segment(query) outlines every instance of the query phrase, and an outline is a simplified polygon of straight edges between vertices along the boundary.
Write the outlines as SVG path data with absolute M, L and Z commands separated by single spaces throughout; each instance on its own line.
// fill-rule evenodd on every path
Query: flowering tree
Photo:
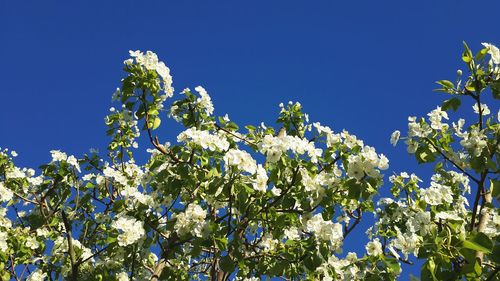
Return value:
M 182 91 L 182 97 L 165 109 L 163 103 L 174 94 L 169 68 L 151 52 L 130 52 L 131 58 L 125 61 L 124 69 L 127 74 L 113 96 L 113 101 L 119 104 L 105 119 L 110 139 L 106 161 L 95 151 L 78 158 L 59 151 L 51 151 L 52 161 L 40 167 L 39 172 L 15 166 L 13 159 L 17 153 L 4 149 L 0 154 L 0 264 L 2 280 L 199 280 L 258 280 L 262 277 L 280 277 L 285 280 L 395 280 L 401 273 L 400 263 L 410 263 L 413 258 L 424 259 L 421 280 L 468 279 L 493 279 L 500 268 L 500 216 L 497 203 L 491 200 L 500 194 L 499 166 L 500 116 L 494 116 L 484 101 L 489 91 L 496 100 L 500 98 L 500 53 L 494 45 L 484 44 L 484 48 L 474 57 L 467 46 L 462 56 L 471 74 L 453 83 L 442 79 L 440 90 L 454 96 L 429 114 L 429 120 L 410 117 L 408 136 L 404 137 L 410 153 L 421 163 L 435 163 L 435 174 L 427 188 L 419 188 L 421 180 L 414 174 L 401 173 L 390 177 L 392 198 L 379 199 L 377 207 L 374 201 L 383 182 L 383 171 L 388 169 L 388 159 L 347 131 L 336 133 L 326 126 L 311 122 L 298 103 L 281 104 L 277 122 L 279 130 L 267 125 L 247 126 L 242 130 L 226 116 L 215 117 L 211 98 L 202 86 Z M 370 238 L 365 254 L 343 253 L 343 243 L 367 213 L 376 213 L 377 220 L 367 233 Z M 462 98 L 472 98 L 478 118 L 467 126 L 462 118 L 448 126 L 448 111 L 458 109 Z M 161 142 L 157 133 L 165 113 L 185 127 L 174 144 Z M 144 131 L 152 147 L 146 150 L 150 159 L 141 166 L 133 159 L 138 147 L 137 141 Z M 394 145 L 401 136 L 397 130 L 390 139 Z M 469 208 L 467 196 L 471 191 L 473 202 Z

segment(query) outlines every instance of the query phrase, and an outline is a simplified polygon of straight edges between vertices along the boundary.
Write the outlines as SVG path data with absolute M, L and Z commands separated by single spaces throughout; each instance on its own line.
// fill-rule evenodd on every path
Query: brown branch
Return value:
M 68 251 L 70 258 L 71 267 L 72 271 L 70 280 L 75 281 L 79 280 L 78 279 L 78 266 L 73 245 L 72 236 L 72 232 L 71 225 L 64 210 L 61 211 L 64 226 L 66 230 L 67 234 Z
M 15 272 L 15 267 L 14 260 L 11 254 L 10 256 L 10 260 L 11 264 L 10 268 L 11 272 L 11 277 L 12 275 L 15 279 L 17 281 L 19 280 Z
M 215 123 L 214 122 L 214 126 L 219 130 L 221 130 L 228 134 L 229 134 L 234 137 L 245 142 L 250 145 L 255 145 L 257 144 L 247 139 L 237 135 L 234 133 L 226 129 Z
M 99 250 L 90 256 L 84 259 L 77 262 L 76 261 L 76 266 L 78 266 L 95 257 L 107 250 L 109 247 L 109 245 Z
M 456 163 L 453 161 L 442 151 L 427 138 L 424 138 L 424 140 L 428 142 L 432 147 L 438 151 L 440 155 L 442 155 L 444 159 L 448 161 L 459 170 L 466 175 L 475 182 L 478 183 L 481 181 L 479 180 L 466 171 Z
M 362 213 L 360 209 L 358 209 L 360 208 L 356 209 L 357 216 L 355 216 L 351 214 L 349 214 L 350 217 L 354 217 L 355 219 L 354 223 L 348 228 L 346 224 L 345 228 L 345 232 L 343 236 L 344 241 L 345 239 L 352 230 L 358 225 L 361 220 L 362 216 Z
M 164 269 L 168 264 L 168 260 L 165 258 L 161 258 L 158 263 L 154 268 L 152 276 L 150 280 L 153 281 L 158 281 Z

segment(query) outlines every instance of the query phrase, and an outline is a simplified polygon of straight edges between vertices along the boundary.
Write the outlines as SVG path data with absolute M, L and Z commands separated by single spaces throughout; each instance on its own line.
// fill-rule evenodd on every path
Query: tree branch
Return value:
M 66 230 L 67 235 L 68 251 L 70 258 L 71 267 L 72 271 L 70 280 L 75 281 L 79 280 L 78 279 L 78 266 L 73 245 L 72 236 L 72 232 L 71 223 L 70 223 L 64 210 L 61 211 L 64 226 Z

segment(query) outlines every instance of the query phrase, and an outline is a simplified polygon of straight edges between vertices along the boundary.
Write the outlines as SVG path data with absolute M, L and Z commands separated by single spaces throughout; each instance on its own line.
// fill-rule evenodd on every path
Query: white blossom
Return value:
M 297 227 L 293 226 L 288 228 L 287 227 L 284 231 L 284 234 L 286 238 L 292 240 L 296 240 L 300 239 L 301 232 Z
M 453 201 L 452 192 L 450 187 L 435 182 L 431 182 L 431 187 L 430 187 L 426 189 L 422 189 L 420 193 L 421 196 L 427 204 L 432 205 L 439 205 L 445 203 L 443 202 L 452 203 Z
M 129 277 L 127 273 L 125 272 L 121 272 L 117 274 L 116 273 L 116 277 L 117 281 L 129 281 Z
M 58 150 L 54 150 L 50 151 L 52 158 L 52 160 L 53 162 L 66 161 L 67 157 L 67 155 L 65 153 Z
M 125 215 L 120 215 L 117 219 L 112 222 L 111 226 L 116 229 L 120 231 L 118 238 L 118 244 L 121 246 L 127 246 L 132 244 L 136 242 L 140 239 L 145 235 L 145 231 L 143 227 L 143 222 L 139 221 L 132 217 Z
M 210 134 L 210 132 L 202 130 L 198 130 L 195 128 L 188 128 L 188 129 L 180 133 L 177 138 L 177 142 L 186 142 L 189 140 L 194 143 L 201 146 L 204 149 L 208 149 L 212 151 L 218 150 L 223 152 L 229 148 L 229 142 L 224 138 L 217 135 Z
M 263 192 L 265 192 L 267 189 L 267 184 L 268 178 L 266 170 L 263 168 L 261 164 L 260 163 L 257 167 L 256 172 L 256 177 L 254 181 L 253 182 L 253 188 L 258 191 Z
M 498 64 L 500 64 L 500 52 L 499 48 L 492 44 L 488 43 L 482 43 L 483 46 L 488 49 L 488 53 L 491 55 L 491 59 L 493 63 Z
M 481 112 L 482 116 L 485 116 L 490 114 L 490 110 L 488 106 L 485 104 L 481 104 Z M 476 102 L 473 106 L 473 109 L 476 114 L 478 114 L 480 113 L 478 104 Z
M 374 240 L 367 243 L 365 247 L 366 250 L 368 255 L 373 256 L 379 256 L 383 254 L 382 247 L 382 245 L 377 237 Z
M 176 220 L 174 228 L 177 233 L 182 236 L 188 233 L 192 233 L 195 237 L 202 237 L 204 233 L 206 225 L 205 219 L 207 214 L 205 210 L 200 206 L 196 204 L 191 204 L 187 206 L 185 211 L 178 214 L 175 217 Z
M 40 269 L 36 269 L 30 274 L 26 280 L 29 281 L 43 281 L 48 277 L 47 273 L 42 272 Z
M 256 162 L 248 152 L 237 149 L 229 149 L 224 156 L 224 161 L 226 165 L 226 170 L 228 170 L 228 166 L 235 166 L 240 170 L 245 171 L 251 174 L 255 174 L 256 172 L 257 166 Z
M 5 252 L 7 251 L 8 247 L 7 241 L 8 235 L 7 233 L 0 230 L 0 251 Z
M 201 97 L 197 99 L 197 104 L 208 114 L 206 115 L 210 115 L 213 113 L 214 109 L 213 102 L 212 104 L 211 98 L 208 94 L 206 90 L 202 87 L 201 86 L 197 86 L 195 89 L 200 95 Z
M 10 189 L 5 186 L 4 182 L 0 182 L 0 202 L 6 202 L 10 201 L 13 197 L 13 193 Z
M 342 225 L 338 223 L 334 223 L 331 221 L 325 221 L 321 214 L 317 214 L 306 222 L 306 230 L 314 233 L 319 239 L 325 241 L 329 241 L 333 245 L 337 247 L 340 245 L 343 239 Z
M 34 250 L 38 248 L 39 248 L 39 243 L 36 239 L 36 238 L 29 236 L 31 237 L 27 237 L 27 239 L 25 245 L 29 248 Z
M 399 141 L 400 135 L 401 134 L 399 130 L 394 131 L 391 135 L 390 142 L 393 146 L 396 146 L 398 141 Z
M 391 246 L 398 249 L 405 255 L 405 259 L 409 258 L 408 257 L 408 254 L 412 253 L 416 256 L 421 243 L 421 239 L 417 234 L 413 233 L 408 234 L 408 233 L 403 234 L 399 229 L 395 229 L 397 230 L 397 234 L 396 239 L 395 239 L 391 242 Z
M 441 107 L 438 106 L 436 109 L 427 114 L 429 117 L 429 121 L 431 121 L 431 128 L 437 130 L 446 130 L 448 127 L 448 125 L 441 122 L 443 118 L 444 119 L 448 120 L 448 115 L 446 111 L 441 110 Z

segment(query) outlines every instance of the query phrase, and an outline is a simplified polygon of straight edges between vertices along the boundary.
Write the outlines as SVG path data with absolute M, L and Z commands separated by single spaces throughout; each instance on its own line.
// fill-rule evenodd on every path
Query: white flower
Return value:
M 396 146 L 398 141 L 399 141 L 400 136 L 400 132 L 401 131 L 397 130 L 395 131 L 391 134 L 390 143 L 394 146 Z
M 368 255 L 373 256 L 379 256 L 383 254 L 382 248 L 382 244 L 380 243 L 378 238 L 376 238 L 372 241 L 368 242 L 366 246 L 365 247 L 366 250 Z
M 364 176 L 363 164 L 359 156 L 355 155 L 349 155 L 348 159 L 349 161 L 347 168 L 347 174 L 351 177 L 358 179 L 356 180 L 361 180 Z
M 302 155 L 306 153 L 311 158 L 311 162 L 316 163 L 318 157 L 322 156 L 322 150 L 315 147 L 314 142 L 310 142 L 306 139 L 303 139 L 297 136 L 288 136 L 284 130 L 284 133 L 277 136 L 265 135 L 261 142 L 259 144 L 259 148 L 262 153 L 266 154 L 267 158 L 266 161 L 273 163 L 277 162 L 283 154 L 284 154 L 289 150 L 298 155 Z
M 201 86 L 197 86 L 195 89 L 200 95 L 201 97 L 197 99 L 197 104 L 203 109 L 204 109 L 207 114 L 207 115 L 211 115 L 213 113 L 214 109 L 213 104 L 210 97 L 205 89 Z
M 67 159 L 67 155 L 65 153 L 58 150 L 53 150 L 51 151 L 50 152 L 52 157 L 52 161 L 54 162 L 61 161 L 66 161 Z
M 269 251 L 274 249 L 279 243 L 279 241 L 275 239 L 274 239 L 272 235 L 268 233 L 266 233 L 262 238 L 258 245 L 259 246 L 263 248 L 262 250 L 265 251 Z
M 267 173 L 261 164 L 260 163 L 257 167 L 256 172 L 256 178 L 253 183 L 253 188 L 258 191 L 263 192 L 265 192 L 267 189 L 267 184 L 268 178 Z
M 135 219 L 135 218 L 124 215 L 120 215 L 116 220 L 112 222 L 111 226 L 121 232 L 118 237 L 118 244 L 121 246 L 125 246 L 130 245 L 134 243 L 140 239 L 145 235 L 145 231 L 143 227 L 143 223 Z
M 6 175 L 7 178 L 25 178 L 26 176 L 26 175 L 21 169 L 17 167 L 13 167 L 13 169 L 11 170 L 7 170 Z
M 130 56 L 135 59 L 136 63 L 142 66 L 148 70 L 152 70 L 156 71 L 161 78 L 163 83 L 163 89 L 166 95 L 165 98 L 173 96 L 174 89 L 172 87 L 172 77 L 170 74 L 170 69 L 166 66 L 164 62 L 159 61 L 158 57 L 155 53 L 150 51 L 146 51 L 146 54 L 138 50 L 136 51 L 129 51 Z M 124 62 L 127 66 L 133 63 L 133 61 L 127 60 Z
M 293 226 L 284 230 L 284 235 L 285 235 L 287 239 L 293 240 L 297 240 L 300 239 L 301 231 L 296 227 Z
M 271 188 L 271 193 L 275 196 L 280 196 L 282 191 L 282 190 L 273 186 L 272 190 Z
M 477 157 L 477 156 L 481 155 L 482 152 L 484 148 L 486 148 L 487 144 L 486 137 L 483 131 L 480 131 L 478 127 L 473 127 L 469 132 L 469 134 L 464 134 L 460 137 L 464 138 L 459 143 L 465 148 L 472 150 L 472 154 Z
M 75 157 L 71 155 L 67 158 L 66 162 L 74 167 L 75 167 L 75 169 L 79 172 L 81 172 L 80 167 L 78 161 Z
M 481 111 L 483 116 L 489 115 L 490 113 L 490 111 L 487 105 L 485 104 L 481 104 Z M 479 107 L 477 103 L 476 102 L 473 106 L 473 109 L 476 114 L 477 114 L 481 113 L 479 111 Z
M 340 246 L 343 239 L 342 226 L 341 224 L 323 220 L 322 214 L 317 214 L 306 222 L 306 230 L 310 232 L 314 232 L 316 236 L 320 239 L 324 241 L 328 241 L 336 247 Z
M 500 49 L 495 46 L 489 43 L 482 43 L 482 45 L 486 48 L 488 48 L 488 52 L 491 56 L 491 60 L 496 64 L 500 64 Z
M 256 162 L 248 152 L 237 149 L 229 149 L 224 156 L 224 161 L 226 164 L 226 170 L 229 170 L 227 166 L 235 166 L 240 170 L 245 171 L 251 174 L 255 174 L 257 167 L 257 166 Z
M 178 135 L 177 140 L 179 142 L 185 142 L 190 139 L 194 143 L 201 146 L 204 149 L 208 149 L 212 151 L 218 150 L 223 152 L 229 148 L 229 142 L 224 138 L 217 135 L 213 135 L 206 131 L 202 130 L 198 130 L 194 128 L 189 128 Z
M 37 269 L 34 271 L 28 276 L 27 281 L 43 281 L 48 277 L 47 273 L 43 273 L 40 269 Z
M 408 253 L 413 253 L 416 257 L 418 250 L 420 246 L 421 238 L 417 235 L 413 233 L 409 234 L 408 233 L 402 234 L 400 230 L 396 228 L 397 232 L 397 236 L 396 239 L 392 241 L 391 246 L 392 246 L 400 250 L 405 255 L 405 259 L 408 259 Z
M 33 250 L 37 249 L 38 247 L 39 249 L 39 244 L 37 240 L 35 239 L 37 238 L 32 237 L 28 237 L 25 244 L 27 247 Z
M 8 234 L 5 232 L 0 231 L 0 251 L 5 252 L 7 251 L 8 247 L 7 241 L 8 237 Z
M 445 202 L 450 203 L 454 202 L 453 201 L 453 197 L 452 196 L 453 194 L 450 187 L 448 186 L 442 185 L 435 182 L 431 182 L 431 186 L 427 189 L 422 189 L 420 193 L 421 196 L 427 204 L 432 205 L 439 205 Z
M 421 137 L 421 138 L 425 137 L 431 133 L 432 133 L 432 130 L 430 126 L 426 123 L 417 123 L 416 121 L 416 117 L 412 116 L 408 117 L 408 119 L 409 123 L 408 124 L 408 137 Z M 409 140 L 408 138 L 407 143 Z
M 128 275 L 126 272 L 121 272 L 117 274 L 116 277 L 117 281 L 127 281 L 129 280 L 129 276 Z
M 389 161 L 385 155 L 384 154 L 380 154 L 378 164 L 378 168 L 381 170 L 387 170 L 389 167 Z
M 0 182 L 0 202 L 7 202 L 11 200 L 13 196 L 13 192 L 5 186 L 3 182 Z
M 176 220 L 174 228 L 179 235 L 182 236 L 186 234 L 191 232 L 194 236 L 198 237 L 202 237 L 204 233 L 206 225 L 205 220 L 207 213 L 201 206 L 195 204 L 191 204 L 187 206 L 185 211 L 176 215 L 175 218 Z
M 457 221 L 461 221 L 463 220 L 456 212 L 452 211 L 446 211 L 448 212 L 443 211 L 442 212 L 438 212 L 435 217 L 438 220 L 448 220 Z
M 430 228 L 432 225 L 430 219 L 430 212 L 429 212 L 420 211 L 416 213 L 409 217 L 406 223 L 407 229 L 412 233 L 417 233 L 421 235 L 422 236 L 426 235 L 430 230 Z
M 165 63 L 160 61 L 157 65 L 156 67 L 156 71 L 162 79 L 163 81 L 164 87 L 164 91 L 167 97 L 172 97 L 173 95 L 174 90 L 172 86 L 173 80 L 171 75 L 170 74 L 170 69 L 164 64 Z
M 40 237 L 43 237 L 44 238 L 48 236 L 50 232 L 49 231 L 47 228 L 37 228 L 36 231 L 36 235 Z
M 447 124 L 440 123 L 443 118 L 447 120 L 448 120 L 448 115 L 446 111 L 442 111 L 440 106 L 439 108 L 439 105 L 436 109 L 427 114 L 429 117 L 430 122 L 431 120 L 431 128 L 437 130 L 445 130 L 449 127 L 448 126 Z
M 17 157 L 18 155 L 16 151 L 11 151 L 12 158 L 13 157 Z
M 240 278 L 238 276 L 236 280 L 247 281 L 260 281 L 261 279 L 257 277 L 250 277 Z

